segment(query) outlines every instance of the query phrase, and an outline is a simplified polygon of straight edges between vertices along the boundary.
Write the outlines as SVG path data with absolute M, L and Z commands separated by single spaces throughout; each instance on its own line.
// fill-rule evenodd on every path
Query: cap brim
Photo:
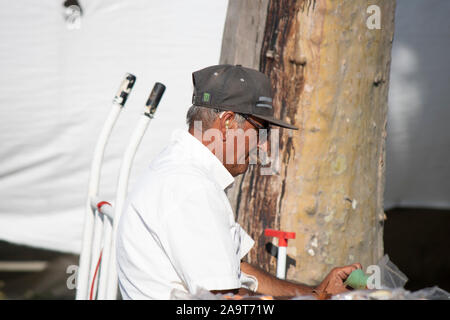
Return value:
M 253 117 L 261 119 L 266 121 L 274 125 L 285 128 L 296 130 L 298 130 L 298 128 L 281 120 L 273 118 L 272 116 L 266 116 L 256 115 L 252 114 Z

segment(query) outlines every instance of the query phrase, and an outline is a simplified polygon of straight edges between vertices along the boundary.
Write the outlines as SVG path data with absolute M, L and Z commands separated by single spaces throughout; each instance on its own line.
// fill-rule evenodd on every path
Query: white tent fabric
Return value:
M 228 0 L 179 0 L 161 1 L 79 0 L 83 11 L 79 29 L 69 29 L 64 19 L 63 0 L 0 1 L 0 239 L 22 244 L 56 250 L 77 253 L 80 249 L 90 163 L 97 138 L 123 75 L 127 72 L 137 75 L 137 82 L 119 119 L 106 150 L 100 190 L 104 199 L 113 201 L 121 156 L 155 81 L 166 84 L 167 90 L 135 158 L 130 185 L 136 180 L 138 174 L 167 142 L 171 131 L 184 126 L 185 113 L 190 105 L 192 92 L 191 72 L 218 62 Z M 444 0 L 397 0 L 395 37 L 392 55 L 391 84 L 389 103 L 385 208 L 402 205 L 450 208 L 450 171 L 448 159 L 450 155 L 450 131 L 447 124 L 450 119 L 449 63 L 450 49 L 449 1 Z
M 395 31 L 392 54 L 386 153 L 386 170 L 385 209 L 396 207 L 409 207 L 450 208 L 450 62 L 450 0 L 397 0 Z
M 155 81 L 160 81 L 168 87 L 136 156 L 130 181 L 131 185 L 138 174 L 167 142 L 173 129 L 185 126 L 185 115 L 192 98 L 192 71 L 218 63 L 227 5 L 227 0 L 191 0 L 149 1 L 91 0 L 79 1 L 83 11 L 79 29 L 69 29 L 64 19 L 63 1 L 43 0 L 0 1 L 0 160 L 0 239 L 21 244 L 74 253 L 80 252 L 89 169 L 95 144 L 116 92 L 126 72 L 136 75 L 137 81 L 113 132 L 105 153 L 100 192 L 106 200 L 113 200 L 122 155 Z

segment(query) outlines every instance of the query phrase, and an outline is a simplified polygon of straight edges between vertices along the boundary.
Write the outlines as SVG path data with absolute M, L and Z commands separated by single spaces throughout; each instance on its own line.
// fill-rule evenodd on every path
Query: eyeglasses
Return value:
M 258 145 L 260 145 L 266 142 L 268 138 L 269 136 L 270 138 L 270 133 L 271 127 L 269 123 L 268 122 L 266 126 L 263 126 L 251 118 L 250 117 L 249 115 L 245 114 L 239 114 L 244 118 L 256 128 L 259 130 L 267 130 L 267 134 L 265 136 L 263 133 L 262 137 L 260 133 L 258 136 Z
M 251 118 L 246 114 L 239 114 L 243 117 L 254 126 L 258 129 L 263 129 L 267 130 L 267 133 L 269 133 L 271 128 L 269 124 L 266 125 L 268 126 L 263 126 Z

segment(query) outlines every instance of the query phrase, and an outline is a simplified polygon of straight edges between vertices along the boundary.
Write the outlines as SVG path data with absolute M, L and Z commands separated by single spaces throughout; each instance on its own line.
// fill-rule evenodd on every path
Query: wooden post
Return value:
M 259 168 L 252 167 L 236 181 L 228 193 L 238 221 L 256 241 L 255 247 L 248 256 L 247 261 L 274 273 L 276 260 L 269 253 L 271 239 L 264 238 L 264 228 L 280 229 L 297 233 L 296 239 L 289 242 L 287 278 L 313 284 L 319 282 L 333 267 L 361 261 L 364 268 L 377 262 L 383 254 L 383 205 L 385 144 L 389 77 L 394 25 L 395 1 L 373 0 L 369 1 L 299 0 L 230 0 L 227 14 L 222 47 L 221 63 L 239 64 L 258 69 L 270 76 L 273 85 L 275 113 L 281 118 L 298 126 L 300 131 L 280 130 L 280 150 L 281 170 L 278 176 L 261 176 Z

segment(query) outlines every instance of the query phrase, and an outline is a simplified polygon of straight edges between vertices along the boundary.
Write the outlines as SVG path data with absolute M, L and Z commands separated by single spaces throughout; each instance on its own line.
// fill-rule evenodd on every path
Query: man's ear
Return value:
M 235 115 L 234 112 L 230 111 L 224 111 L 226 112 L 222 112 L 219 116 L 219 130 L 221 130 L 223 141 L 226 141 L 226 138 L 227 130 L 232 128 L 233 124 L 233 120 Z

